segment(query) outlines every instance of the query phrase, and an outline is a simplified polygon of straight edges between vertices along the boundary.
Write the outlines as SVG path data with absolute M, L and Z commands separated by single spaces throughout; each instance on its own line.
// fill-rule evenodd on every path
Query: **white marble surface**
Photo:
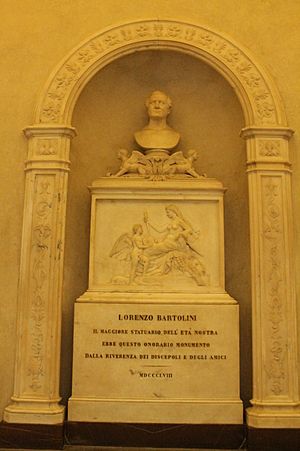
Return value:
M 212 424 L 242 424 L 243 410 L 242 403 L 239 398 L 239 379 L 238 306 L 230 304 L 226 305 L 153 305 L 141 301 L 139 305 L 133 304 L 101 303 L 77 303 L 75 307 L 75 322 L 72 396 L 69 401 L 69 420 L 76 421 L 130 422 Z
M 212 292 L 224 293 L 224 242 L 223 219 L 223 185 L 216 180 L 207 178 L 160 181 L 154 181 L 129 177 L 127 178 L 102 178 L 93 183 L 91 190 L 92 194 L 91 236 L 90 249 L 89 290 L 112 292 L 146 292 L 203 293 Z
M 224 290 L 224 262 L 223 185 L 215 179 L 189 177 L 181 180 L 154 180 L 135 177 L 110 177 L 97 180 L 91 188 L 92 200 L 89 276 L 89 287 L 86 293 L 78 299 L 75 305 L 72 395 L 68 407 L 68 417 L 70 421 L 131 422 L 204 424 L 241 424 L 243 420 L 243 407 L 239 395 L 239 323 L 238 304 Z

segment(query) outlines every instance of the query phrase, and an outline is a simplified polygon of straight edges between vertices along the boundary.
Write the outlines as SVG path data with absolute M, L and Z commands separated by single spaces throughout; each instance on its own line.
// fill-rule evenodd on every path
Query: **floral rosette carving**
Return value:
M 257 124 L 276 124 L 278 120 L 276 116 L 276 111 L 273 94 L 270 90 L 262 72 L 253 63 L 246 53 L 226 38 L 216 33 L 198 26 L 174 21 L 144 21 L 113 28 L 98 35 L 86 42 L 69 57 L 61 67 L 50 84 L 43 100 L 39 115 L 39 122 L 45 123 L 49 122 L 58 123 L 63 119 L 64 111 L 70 95 L 81 78 L 104 56 L 131 43 L 136 44 L 147 42 L 155 48 L 163 47 L 170 42 L 178 45 L 183 44 L 189 44 L 195 49 L 199 49 L 204 57 L 211 61 L 211 58 L 219 60 L 245 90 L 252 106 Z

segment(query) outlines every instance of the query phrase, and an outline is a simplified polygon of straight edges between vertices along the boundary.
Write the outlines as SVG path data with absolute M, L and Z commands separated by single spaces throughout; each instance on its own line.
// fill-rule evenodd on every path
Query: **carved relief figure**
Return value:
M 112 279 L 113 283 L 139 284 L 156 283 L 169 276 L 175 276 L 179 274 L 185 278 L 193 280 L 197 285 L 201 286 L 208 285 L 209 279 L 205 266 L 203 262 L 203 257 L 199 249 L 199 236 L 200 232 L 195 230 L 191 224 L 183 215 L 180 209 L 175 205 L 169 205 L 165 207 L 165 212 L 168 219 L 168 223 L 162 227 L 153 224 L 149 219 L 149 215 L 147 211 L 144 213 L 143 224 L 138 224 L 132 227 L 132 233 L 126 233 L 120 236 L 114 245 L 109 257 L 114 257 L 129 263 L 129 272 L 127 276 L 118 275 Z
M 200 177 L 193 167 L 193 163 L 198 157 L 197 151 L 192 149 L 188 151 L 186 158 L 181 151 L 176 152 L 172 155 L 164 162 L 163 169 L 164 174 L 168 175 L 183 174 L 187 174 L 192 176 L 196 178 Z
M 121 166 L 119 170 L 114 176 L 119 177 L 125 174 L 134 174 L 136 173 L 140 175 L 144 176 L 150 172 L 150 163 L 141 152 L 137 151 L 133 151 L 130 157 L 128 150 L 124 149 L 119 149 L 118 157 L 121 161 Z

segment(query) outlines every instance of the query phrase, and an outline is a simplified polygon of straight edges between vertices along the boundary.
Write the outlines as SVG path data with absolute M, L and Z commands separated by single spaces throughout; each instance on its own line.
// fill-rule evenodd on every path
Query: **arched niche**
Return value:
M 69 54 L 51 75 L 37 106 L 34 125 L 26 128 L 25 132 L 29 140 L 25 200 L 22 254 L 20 274 L 18 325 L 15 389 L 11 404 L 5 409 L 5 420 L 9 422 L 61 423 L 64 417 L 64 408 L 59 403 L 59 373 L 61 322 L 61 309 L 67 187 L 70 141 L 75 132 L 71 124 L 72 113 L 77 100 L 84 87 L 99 70 L 117 59 L 138 51 L 151 50 L 175 51 L 198 58 L 210 65 L 226 79 L 234 89 L 242 107 L 245 121 L 242 135 L 247 141 L 247 167 L 249 192 L 253 322 L 253 407 L 248 410 L 248 424 L 255 427 L 299 427 L 296 334 L 294 280 L 292 258 L 292 237 L 290 171 L 288 144 L 292 131 L 287 127 L 284 111 L 277 90 L 268 74 L 247 51 L 227 37 L 199 26 L 176 21 L 146 20 L 110 28 L 90 38 Z
M 72 348 L 73 303 L 87 288 L 90 208 L 90 194 L 86 188 L 94 180 L 110 171 L 114 173 L 118 170 L 117 150 L 121 147 L 134 148 L 133 132 L 145 126 L 147 116 L 143 101 L 155 89 L 160 88 L 171 96 L 173 109 L 168 122 L 181 133 L 180 149 L 198 148 L 199 158 L 195 163 L 198 173 L 203 173 L 222 181 L 227 190 L 225 198 L 226 288 L 233 297 L 239 300 L 241 323 L 241 386 L 242 398 L 248 403 L 251 395 L 251 312 L 249 223 L 245 144 L 239 136 L 244 120 L 242 109 L 233 89 L 224 78 L 209 65 L 189 54 L 173 51 L 146 49 L 117 59 L 100 70 L 85 86 L 77 100 L 72 117 L 72 123 L 77 131 L 77 138 L 72 142 L 71 171 L 69 181 L 66 232 L 62 350 L 62 393 L 64 397 L 70 395 L 71 365 L 72 356 L 67 351 Z
M 270 77 L 248 53 L 231 39 L 205 28 L 196 25 L 173 21 L 148 20 L 122 25 L 108 29 L 90 38 L 69 54 L 50 76 L 36 109 L 35 122 L 46 124 L 70 124 L 73 110 L 76 100 L 84 86 L 100 69 L 114 60 L 127 54 L 141 50 L 150 49 L 175 50 L 184 53 L 193 55 L 211 65 L 226 78 L 236 91 L 243 109 L 245 118 L 245 126 L 252 126 L 285 125 L 286 121 L 279 95 Z

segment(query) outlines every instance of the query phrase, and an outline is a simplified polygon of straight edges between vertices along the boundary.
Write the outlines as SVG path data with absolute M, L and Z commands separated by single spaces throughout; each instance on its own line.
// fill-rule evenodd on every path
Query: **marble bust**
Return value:
M 167 124 L 167 118 L 170 113 L 172 105 L 171 99 L 162 91 L 153 91 L 145 102 L 149 118 L 148 124 L 141 130 L 134 133 L 134 138 L 140 149 L 129 152 L 127 149 L 119 149 L 118 156 L 121 162 L 121 166 L 115 174 L 107 173 L 107 176 L 122 177 L 140 177 L 147 178 L 151 180 L 165 180 L 168 178 L 182 178 L 191 177 L 196 178 L 201 177 L 196 171 L 193 166 L 198 154 L 196 150 L 192 149 L 184 155 L 182 151 L 175 150 L 180 140 L 180 134 Z
M 148 98 L 145 103 L 148 112 L 149 120 L 148 124 L 141 130 L 136 132 L 134 136 L 136 143 L 147 153 L 152 150 L 163 150 L 168 153 L 177 146 L 180 139 L 180 134 L 177 132 L 167 124 L 167 118 L 170 113 L 172 106 L 171 99 L 163 92 L 154 90 Z

